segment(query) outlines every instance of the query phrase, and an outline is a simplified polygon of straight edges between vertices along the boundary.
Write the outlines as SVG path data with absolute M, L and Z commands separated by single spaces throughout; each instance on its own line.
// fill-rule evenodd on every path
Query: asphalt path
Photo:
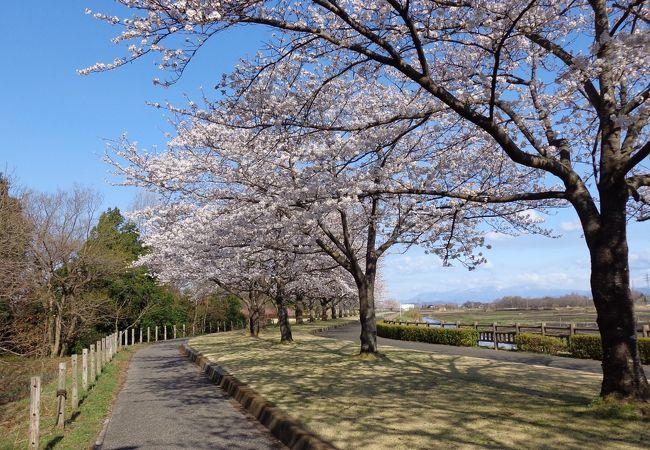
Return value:
M 601 361 L 570 358 L 523 352 L 518 352 L 475 347 L 461 347 L 388 339 L 378 337 L 379 352 L 382 346 L 389 346 L 428 352 L 436 354 L 473 357 L 499 361 L 583 371 L 588 372 L 602 374 Z M 354 342 L 360 344 L 360 323 L 350 325 L 325 331 L 317 334 L 320 336 Z M 644 365 L 645 373 L 650 373 L 650 366 Z
M 104 450 L 165 449 L 213 449 L 248 450 L 287 449 L 260 424 L 207 378 L 196 366 L 180 354 L 178 348 L 183 340 L 173 340 L 146 346 L 135 353 L 130 363 L 126 380 L 118 396 L 100 448 Z

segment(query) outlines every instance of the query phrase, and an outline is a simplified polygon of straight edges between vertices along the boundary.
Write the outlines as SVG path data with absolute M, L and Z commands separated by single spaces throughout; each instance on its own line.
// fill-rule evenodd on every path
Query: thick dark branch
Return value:
M 523 118 L 512 109 L 508 103 L 501 100 L 496 100 L 495 104 L 511 119 L 527 140 L 540 155 L 546 156 L 546 152 L 541 143 L 536 139 L 532 133 L 528 128 L 525 123 Z
M 576 69 L 573 56 L 558 45 L 538 34 L 531 31 L 521 30 L 528 39 L 550 52 L 572 69 Z M 598 111 L 600 111 L 600 97 L 598 91 L 590 80 L 585 80 L 583 83 L 583 87 L 592 106 Z
M 637 95 L 635 95 L 633 99 L 623 106 L 620 111 L 620 115 L 625 115 L 629 114 L 646 101 L 650 96 L 650 85 L 646 89 Z
M 625 11 L 610 31 L 610 35 L 614 35 L 617 32 L 618 28 L 622 26 L 633 11 L 634 8 L 642 4 L 646 0 L 637 0 L 632 3 L 628 5 L 622 6 L 618 4 L 614 4 L 614 6 L 619 8 L 623 8 Z
M 390 5 L 397 11 L 407 27 L 416 50 L 423 75 L 429 76 L 430 72 L 424 50 L 422 42 L 417 32 L 415 25 L 408 14 L 408 1 L 403 8 L 397 0 L 387 0 Z
M 351 18 L 345 10 L 337 5 L 335 1 L 319 0 L 313 0 L 313 2 L 333 13 L 355 30 L 370 41 L 383 49 L 394 59 L 399 59 L 400 57 L 398 51 L 387 41 L 361 23 Z
M 315 241 L 318 246 L 327 254 L 335 260 L 338 264 L 349 272 L 355 277 L 357 277 L 357 273 L 353 268 L 350 261 L 342 255 L 334 250 L 329 246 L 320 238 L 316 238 Z
M 640 175 L 636 175 L 626 179 L 626 183 L 631 187 L 635 189 L 642 187 L 650 187 L 650 174 L 644 174 Z
M 521 201 L 529 201 L 555 199 L 569 200 L 569 195 L 563 191 L 552 191 L 523 193 L 501 196 L 474 194 L 466 194 L 450 191 L 441 191 L 425 189 L 412 189 L 406 188 L 404 189 L 396 189 L 379 192 L 369 192 L 365 194 L 367 196 L 380 194 L 407 195 L 414 195 L 437 196 L 460 199 L 476 203 L 507 203 Z
M 639 150 L 630 157 L 622 167 L 620 172 L 623 176 L 626 174 L 650 155 L 650 141 L 647 141 Z
M 511 24 L 500 40 L 494 53 L 494 63 L 492 72 L 492 76 L 490 92 L 489 113 L 489 118 L 493 120 L 494 114 L 494 109 L 496 96 L 497 78 L 501 55 L 502 48 L 519 21 L 530 8 L 532 7 L 536 0 L 532 0 L 519 14 Z

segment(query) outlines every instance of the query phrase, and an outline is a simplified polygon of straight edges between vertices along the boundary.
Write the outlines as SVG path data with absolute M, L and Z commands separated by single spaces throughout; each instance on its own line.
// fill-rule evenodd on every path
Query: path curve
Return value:
M 390 339 L 378 337 L 379 352 L 382 346 L 388 346 L 416 350 L 445 355 L 474 357 L 498 361 L 519 363 L 581 371 L 602 374 L 601 361 L 552 356 L 533 353 L 508 351 L 504 350 L 495 351 L 494 349 L 473 347 L 460 347 Z M 353 324 L 317 333 L 319 336 L 360 343 L 360 323 Z M 650 374 L 650 366 L 644 365 L 644 371 Z
M 100 450 L 191 449 L 263 450 L 272 449 L 287 449 L 274 436 L 206 377 L 197 367 L 179 353 L 178 349 L 184 340 L 172 340 L 147 346 L 137 351 L 132 357 L 125 382 L 118 396 Z

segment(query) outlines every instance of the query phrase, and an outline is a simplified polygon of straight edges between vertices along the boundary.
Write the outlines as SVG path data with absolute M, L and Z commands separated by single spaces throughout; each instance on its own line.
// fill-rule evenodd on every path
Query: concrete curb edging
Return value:
M 324 440 L 306 428 L 303 424 L 291 418 L 283 411 L 269 402 L 251 388 L 214 363 L 209 362 L 206 357 L 185 343 L 178 347 L 182 354 L 197 365 L 207 375 L 210 380 L 221 388 L 237 401 L 276 437 L 292 450 L 338 450 L 334 445 Z

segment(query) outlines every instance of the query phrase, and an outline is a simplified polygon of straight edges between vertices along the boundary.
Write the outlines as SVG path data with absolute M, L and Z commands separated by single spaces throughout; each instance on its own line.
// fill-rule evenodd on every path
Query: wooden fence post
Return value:
M 575 323 L 570 323 L 570 327 L 569 332 L 570 330 L 570 336 L 574 336 L 575 334 Z
M 57 416 L 56 427 L 60 429 L 64 429 L 65 411 L 65 400 L 67 396 L 66 385 L 66 363 L 64 362 L 59 363 L 58 375 L 57 392 L 56 391 L 57 399 Z
M 106 338 L 101 338 L 102 350 L 101 354 L 102 358 L 102 366 L 105 366 L 107 362 L 107 354 L 106 349 L 107 343 Z
M 492 329 L 493 327 L 493 331 L 494 349 L 497 350 L 498 350 L 498 346 L 497 329 L 497 322 L 493 322 Z
M 186 336 L 186 326 L 184 322 L 182 325 L 182 333 L 184 339 Z
M 77 378 L 78 370 L 78 355 L 74 353 L 71 357 L 71 368 L 72 372 L 71 381 L 71 393 L 72 397 L 71 400 L 72 404 L 72 408 L 76 410 L 79 406 L 78 385 L 78 376 Z
M 646 324 L 644 324 L 642 328 L 643 337 L 650 337 L 650 325 Z
M 132 328 L 131 331 L 131 345 L 135 345 L 135 328 Z
M 158 326 L 155 326 L 155 342 L 159 341 L 158 340 Z
M 231 331 L 234 330 L 233 321 L 231 321 L 231 328 L 230 329 Z
M 151 342 L 150 335 L 150 328 L 148 325 L 147 330 L 147 343 L 150 343 Z
M 139 343 L 142 344 L 143 342 L 143 330 L 141 326 L 139 329 Z
M 167 328 L 166 324 L 162 327 L 164 327 L 163 330 L 164 341 L 168 340 L 167 339 Z
M 212 333 L 212 322 L 209 322 L 209 333 Z
M 476 321 L 474 321 L 473 325 L 475 329 L 478 329 L 478 322 Z
M 516 322 L 518 323 L 515 323 L 515 331 L 516 335 L 519 335 L 521 333 L 520 328 L 520 323 Z
M 41 382 L 40 377 L 36 376 L 37 377 L 31 377 L 30 392 L 30 411 L 29 434 L 29 450 L 37 450 L 39 446 L 40 404 Z
M 82 352 L 82 389 L 85 391 L 89 390 L 88 389 L 88 349 L 83 349 Z
M 95 355 L 95 345 L 91 343 L 89 352 L 90 380 L 90 384 L 94 384 L 96 377 Z
M 196 334 L 196 327 L 194 323 L 192 325 L 192 335 L 195 336 Z
M 541 332 L 542 336 L 545 336 L 546 334 L 546 324 L 547 323 L 543 322 L 541 324 Z
M 173 326 L 173 338 L 176 339 L 177 335 L 177 327 L 175 323 Z
M 102 363 L 101 356 L 101 341 L 97 341 L 96 344 L 96 352 L 95 357 L 97 378 L 101 374 L 102 370 L 102 366 L 101 361 Z
M 460 329 L 460 321 L 456 321 L 456 328 L 459 329 Z

